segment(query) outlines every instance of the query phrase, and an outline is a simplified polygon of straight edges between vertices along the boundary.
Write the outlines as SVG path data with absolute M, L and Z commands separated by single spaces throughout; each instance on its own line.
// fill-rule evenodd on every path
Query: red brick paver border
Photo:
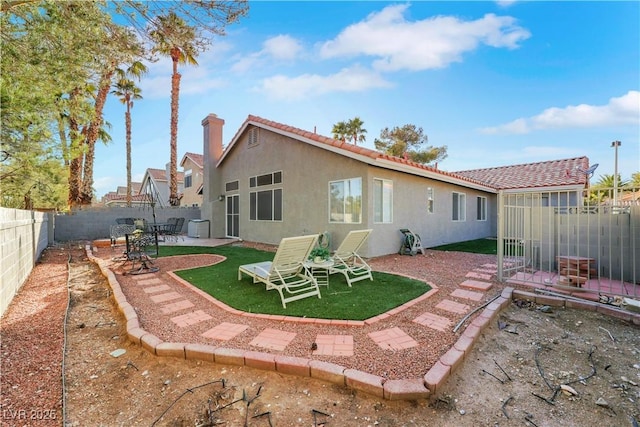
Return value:
M 353 351 L 354 343 L 352 335 L 317 335 L 315 343 L 317 345 L 317 349 L 313 351 L 313 355 L 343 356 L 353 356 Z
M 264 330 L 248 344 L 279 351 L 284 350 L 289 343 L 293 340 L 296 335 L 296 333 L 289 332 L 268 328 Z
M 248 328 L 247 325 L 231 323 L 227 322 L 223 322 L 211 329 L 203 333 L 202 336 L 207 338 L 226 341 L 231 339 L 238 335 Z
M 387 349 L 400 350 L 417 346 L 419 344 L 414 339 L 398 327 L 382 330 L 370 333 L 368 335 L 380 348 Z

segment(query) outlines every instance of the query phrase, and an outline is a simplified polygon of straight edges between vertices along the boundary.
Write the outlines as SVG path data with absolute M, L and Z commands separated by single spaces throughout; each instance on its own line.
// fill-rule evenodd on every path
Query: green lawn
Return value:
M 160 246 L 160 256 L 209 253 L 222 255 L 227 257 L 226 261 L 212 266 L 203 267 L 177 272 L 180 277 L 234 308 L 252 313 L 280 314 L 292 316 L 350 320 L 365 320 L 392 309 L 429 291 L 430 287 L 424 282 L 386 273 L 373 272 L 374 281 L 365 280 L 355 283 L 350 289 L 341 273 L 330 276 L 330 287 L 320 286 L 322 298 L 312 297 L 288 303 L 286 310 L 282 306 L 279 295 L 275 290 L 266 291 L 264 284 L 254 284 L 249 276 L 238 282 L 237 272 L 240 265 L 273 259 L 274 253 L 236 246 L 229 245 L 217 247 L 194 247 Z
M 442 251 L 456 251 L 483 254 L 497 254 L 497 239 L 482 238 L 484 239 L 480 239 L 467 241 L 433 247 L 428 249 Z

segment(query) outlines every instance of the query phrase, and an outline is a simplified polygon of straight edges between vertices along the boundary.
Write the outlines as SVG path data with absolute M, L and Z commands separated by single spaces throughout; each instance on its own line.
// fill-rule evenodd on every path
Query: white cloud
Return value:
M 335 39 L 325 42 L 319 50 L 322 58 L 347 57 L 365 55 L 379 58 L 374 61 L 373 66 L 380 71 L 396 71 L 405 69 L 414 71 L 447 67 L 450 63 L 462 61 L 462 54 L 475 50 L 482 43 L 493 47 L 513 49 L 519 47 L 518 43 L 530 37 L 529 31 L 517 25 L 513 17 L 487 14 L 482 18 L 472 21 L 463 21 L 455 17 L 441 16 L 415 21 L 409 21 L 403 17 L 410 5 L 387 6 L 379 12 L 372 13 L 364 20 L 345 28 Z
M 286 35 L 279 35 L 266 40 L 263 44 L 264 47 L 263 52 L 268 55 L 276 59 L 291 60 L 296 58 L 302 49 L 302 45 L 297 40 L 290 36 Z
M 182 64 L 178 65 L 178 70 L 182 76 L 180 84 L 180 93 L 185 95 L 203 93 L 209 90 L 223 87 L 228 84 L 224 79 L 218 78 L 215 70 L 220 60 L 231 47 L 230 43 L 220 42 L 215 45 L 209 50 L 200 54 L 196 59 L 198 62 L 198 66 Z M 148 74 L 141 79 L 139 85 L 142 90 L 142 96 L 146 99 L 170 98 L 171 88 L 172 60 L 167 57 L 160 57 L 157 61 L 145 64 L 148 68 Z
M 314 74 L 306 74 L 295 77 L 290 77 L 279 75 L 264 79 L 261 87 L 256 89 L 266 94 L 272 98 L 278 99 L 289 100 L 301 99 L 313 95 L 320 95 L 331 92 L 357 92 L 366 90 L 372 88 L 380 88 L 389 87 L 392 85 L 383 79 L 380 75 L 376 73 L 358 66 L 349 68 L 345 68 L 337 73 L 331 75 L 325 76 Z
M 232 71 L 239 72 L 244 72 L 254 67 L 258 66 L 265 61 L 272 59 L 280 61 L 291 61 L 297 58 L 303 49 L 302 44 L 294 38 L 288 35 L 280 35 L 264 40 L 263 47 L 260 51 L 247 54 L 237 61 L 232 67 Z
M 536 130 L 574 128 L 585 128 L 624 125 L 640 125 L 640 91 L 630 91 L 626 94 L 616 98 L 611 98 L 607 104 L 598 106 L 583 104 L 561 108 L 557 107 L 552 107 L 535 116 L 527 118 L 519 118 L 506 124 L 480 129 L 480 133 L 491 134 L 525 134 Z

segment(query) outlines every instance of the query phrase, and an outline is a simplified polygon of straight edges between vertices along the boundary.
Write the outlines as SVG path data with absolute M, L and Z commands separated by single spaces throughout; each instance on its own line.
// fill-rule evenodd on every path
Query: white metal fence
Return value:
M 498 199 L 498 250 L 499 280 L 553 287 L 567 290 L 588 292 L 593 294 L 617 296 L 640 297 L 640 188 L 623 188 L 616 193 L 611 189 L 572 191 L 501 193 Z

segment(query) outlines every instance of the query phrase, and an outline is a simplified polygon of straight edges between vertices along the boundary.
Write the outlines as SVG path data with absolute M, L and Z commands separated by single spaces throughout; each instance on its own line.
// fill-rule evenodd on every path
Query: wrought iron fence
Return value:
M 640 298 L 640 188 L 623 187 L 616 192 L 610 188 L 578 191 L 514 192 L 502 192 L 498 198 L 498 276 L 500 280 L 516 283 L 523 283 L 547 287 L 552 286 L 560 290 L 585 292 L 597 296 L 604 295 Z

